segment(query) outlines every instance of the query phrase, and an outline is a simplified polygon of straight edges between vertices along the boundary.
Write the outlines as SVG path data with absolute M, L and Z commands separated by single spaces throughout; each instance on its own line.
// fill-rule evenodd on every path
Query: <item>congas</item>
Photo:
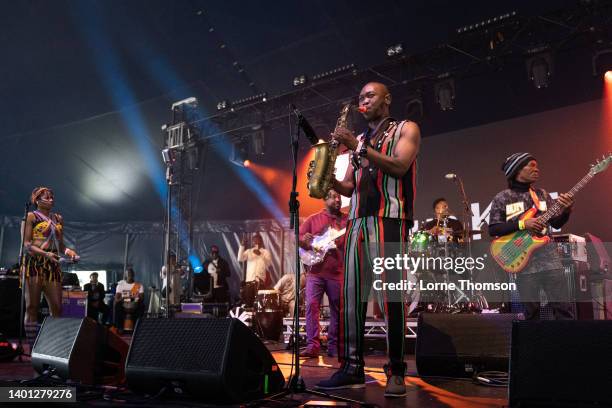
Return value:
M 139 303 L 135 301 L 131 301 L 130 299 L 125 299 L 122 303 L 124 314 L 123 331 L 133 331 L 135 325 L 136 319 L 136 315 L 138 304 Z

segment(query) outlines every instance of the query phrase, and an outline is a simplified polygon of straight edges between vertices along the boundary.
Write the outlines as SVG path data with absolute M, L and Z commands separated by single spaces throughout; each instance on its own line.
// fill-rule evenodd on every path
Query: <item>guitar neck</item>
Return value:
M 552 219 L 559 215 L 563 211 L 563 207 L 558 200 L 539 218 L 545 223 L 548 223 Z M 586 184 L 591 181 L 594 176 L 590 171 L 577 183 L 575 184 L 569 192 L 570 193 L 575 196 Z

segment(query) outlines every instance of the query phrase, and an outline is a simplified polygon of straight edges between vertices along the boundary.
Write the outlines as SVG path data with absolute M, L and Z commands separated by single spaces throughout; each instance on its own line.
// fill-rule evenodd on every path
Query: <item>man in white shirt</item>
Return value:
M 124 307 L 128 307 L 126 304 L 135 304 L 135 308 L 133 305 L 128 306 L 133 309 L 136 320 L 144 313 L 144 286 L 134 280 L 134 271 L 132 268 L 128 268 L 125 273 L 125 280 L 122 280 L 117 284 L 114 302 L 114 314 L 115 326 L 121 331 L 123 327 L 123 323 L 125 316 L 125 312 Z
M 251 307 L 258 290 L 264 285 L 267 275 L 267 270 L 272 262 L 270 252 L 264 248 L 262 236 L 256 233 L 252 240 L 253 244 L 252 248 L 246 249 L 247 239 L 245 238 L 240 245 L 238 253 L 238 262 L 247 262 L 247 267 L 243 294 L 242 295 L 242 301 L 247 306 Z

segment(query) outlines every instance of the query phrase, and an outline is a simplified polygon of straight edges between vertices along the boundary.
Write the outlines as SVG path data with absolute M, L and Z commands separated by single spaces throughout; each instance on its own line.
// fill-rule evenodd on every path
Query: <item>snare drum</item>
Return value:
M 261 312 L 276 311 L 281 310 L 280 303 L 280 296 L 278 291 L 274 290 L 259 290 L 257 294 L 256 303 L 256 311 Z

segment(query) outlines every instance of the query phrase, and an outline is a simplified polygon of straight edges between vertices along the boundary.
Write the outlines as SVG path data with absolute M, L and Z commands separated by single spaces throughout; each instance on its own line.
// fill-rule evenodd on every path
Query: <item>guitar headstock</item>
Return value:
M 598 159 L 596 163 L 591 165 L 591 168 L 589 172 L 592 175 L 594 175 L 602 172 L 607 169 L 607 168 L 610 164 L 612 161 L 612 153 L 608 153 L 608 154 L 603 156 L 601 160 Z

